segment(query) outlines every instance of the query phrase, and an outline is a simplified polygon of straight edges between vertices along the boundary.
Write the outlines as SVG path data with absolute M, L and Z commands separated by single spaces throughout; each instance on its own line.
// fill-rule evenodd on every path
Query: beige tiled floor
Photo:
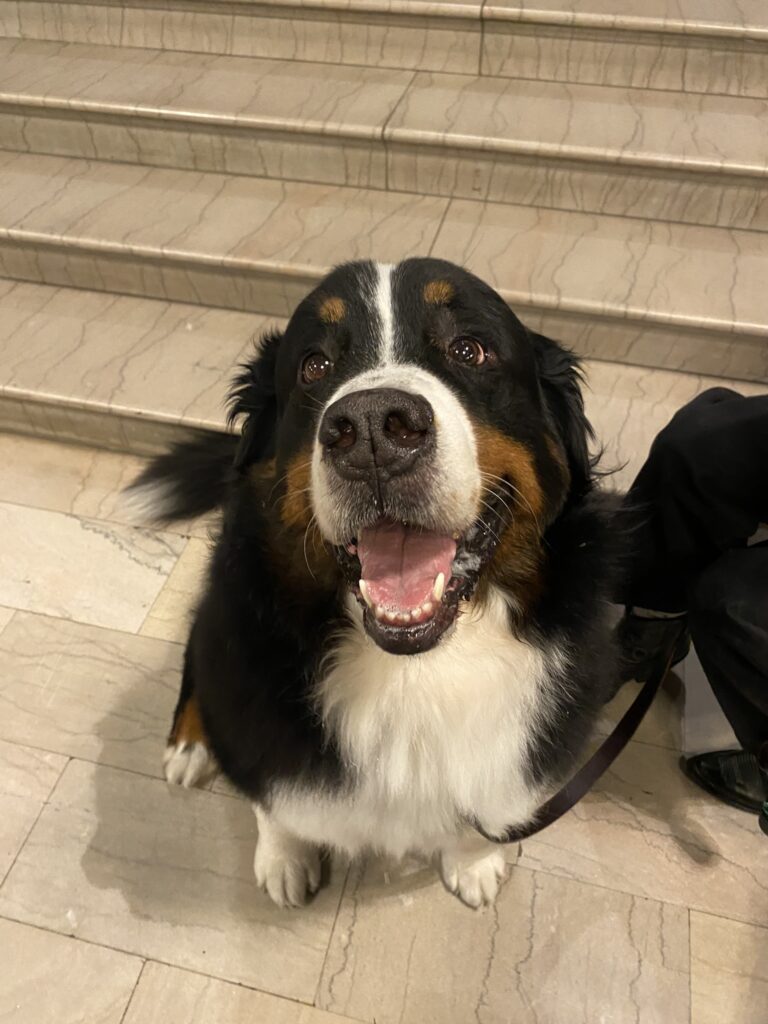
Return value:
M 682 696 L 673 689 L 661 696 L 631 746 L 589 797 L 562 821 L 523 846 L 496 908 L 474 914 L 446 895 L 433 873 L 420 864 L 332 866 L 326 887 L 307 910 L 280 912 L 257 890 L 251 874 L 255 824 L 248 807 L 219 782 L 207 791 L 170 790 L 162 779 L 160 758 L 178 684 L 186 621 L 205 568 L 207 526 L 192 523 L 156 533 L 129 525 L 115 497 L 142 464 L 137 458 L 0 435 L 0 950 L 0 1022 L 12 1024 L 212 1024 L 338 1024 L 349 1019 L 367 1024 L 596 1024 L 601 1021 L 647 1024 L 767 1024 L 768 982 L 763 955 L 768 937 L 768 849 L 750 817 L 711 802 L 684 779 L 677 768 Z M 679 405 L 711 382 L 702 378 L 593 364 L 587 403 L 612 463 L 625 463 L 615 481 L 628 483 L 656 432 Z M 599 730 L 604 731 L 633 695 L 628 689 L 607 709 Z

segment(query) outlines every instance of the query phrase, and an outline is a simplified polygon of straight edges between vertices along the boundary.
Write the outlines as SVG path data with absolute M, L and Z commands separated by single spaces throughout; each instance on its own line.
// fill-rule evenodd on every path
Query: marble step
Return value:
M 708 96 L 651 90 L 420 72 L 409 86 L 386 126 L 388 188 L 571 210 L 759 230 L 768 228 L 768 101 L 730 96 Z
M 482 73 L 491 75 L 714 94 L 768 97 L 768 7 L 764 0 L 648 0 L 634 0 L 488 0 L 483 9 L 483 40 Z
M 236 367 L 252 349 L 254 336 L 282 321 L 254 315 L 170 302 L 21 282 L 0 281 L 0 432 L 9 431 L 142 455 L 154 454 L 192 430 L 221 430 L 225 428 L 224 396 Z M 587 412 L 605 449 L 603 468 L 617 471 L 610 481 L 617 487 L 630 485 L 651 440 L 678 407 L 718 380 L 690 374 L 592 360 L 585 363 Z M 765 393 L 764 385 L 728 380 L 721 382 L 746 394 Z
M 285 316 L 332 264 L 359 257 L 394 262 L 410 255 L 438 255 L 466 265 L 501 290 L 527 322 L 569 342 L 582 353 L 600 358 L 754 380 L 768 379 L 768 234 L 540 209 L 516 205 L 309 184 L 6 152 L 0 154 L 0 276 Z
M 377 188 L 386 188 L 386 159 L 382 141 L 384 128 L 414 75 L 396 70 L 128 48 L 7 39 L 0 39 L 0 149 L 88 157 L 97 159 Z
M 657 0 L 639 4 L 632 0 L 467 0 L 111 0 L 52 3 L 39 0 L 0 0 L 0 36 L 359 65 L 466 73 L 704 93 L 768 97 L 768 9 L 762 0 Z
M 448 74 L 412 73 L 403 71 L 48 42 L 0 39 L 0 149 L 70 156 L 432 194 L 742 228 L 768 229 L 768 101 Z
M 483 0 L 109 0 L 54 3 L 31 0 L 0 0 L 0 36 L 102 44 L 375 67 L 434 70 L 479 73 L 482 36 L 480 16 Z
M 267 318 L 255 314 L 31 283 L 0 280 L 0 429 L 120 450 L 149 454 L 161 450 L 191 430 L 221 430 L 225 422 L 224 396 L 235 367 L 251 353 L 255 338 L 267 327 Z

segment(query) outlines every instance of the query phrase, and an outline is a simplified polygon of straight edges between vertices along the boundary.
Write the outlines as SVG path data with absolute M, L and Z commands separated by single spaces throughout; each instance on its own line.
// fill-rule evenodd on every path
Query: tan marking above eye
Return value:
M 454 296 L 455 290 L 452 284 L 445 280 L 435 280 L 430 282 L 424 287 L 423 294 L 424 300 L 431 305 L 447 305 Z
M 333 324 L 340 323 L 346 315 L 346 303 L 341 297 L 328 297 L 322 301 L 319 307 L 319 314 L 320 318 L 324 323 Z

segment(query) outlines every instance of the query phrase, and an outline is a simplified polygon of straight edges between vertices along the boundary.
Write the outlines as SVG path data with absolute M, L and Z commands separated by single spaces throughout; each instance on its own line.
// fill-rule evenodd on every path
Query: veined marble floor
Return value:
M 653 1024 L 765 1024 L 768 1020 L 768 846 L 750 816 L 721 806 L 691 787 L 678 770 L 681 696 L 673 687 L 660 697 L 637 737 L 593 793 L 560 823 L 525 844 L 495 909 L 472 913 L 446 894 L 432 872 L 416 864 L 333 865 L 328 884 L 308 909 L 283 913 L 257 890 L 250 871 L 256 827 L 248 805 L 215 781 L 207 790 L 171 790 L 161 778 L 161 754 L 177 688 L 187 612 L 199 584 L 208 546 L 205 523 L 164 531 L 139 529 L 122 520 L 116 495 L 142 464 L 137 458 L 0 434 L 0 1021 L 7 1024 L 337 1024 L 349 1019 L 370 1024 Z M 588 406 L 611 464 L 627 463 L 615 480 L 625 483 L 639 466 L 652 436 L 682 403 L 712 382 L 697 377 L 596 363 L 589 366 Z M 633 695 L 625 687 L 601 728 Z

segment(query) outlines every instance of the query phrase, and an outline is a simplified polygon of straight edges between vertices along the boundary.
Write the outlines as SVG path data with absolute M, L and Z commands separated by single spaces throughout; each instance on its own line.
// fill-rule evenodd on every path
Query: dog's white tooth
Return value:
M 441 572 L 436 577 L 433 586 L 433 596 L 436 602 L 440 602 L 443 596 L 445 587 L 445 574 Z
M 416 620 L 420 617 L 422 611 L 421 606 L 416 606 L 418 607 L 412 608 L 410 613 L 412 618 Z
M 390 622 L 395 622 L 398 616 L 397 612 L 389 610 L 386 610 L 385 613 L 386 619 Z
M 421 606 L 421 609 L 424 615 L 431 615 L 434 610 L 434 606 L 432 602 L 428 601 Z
M 361 578 L 358 585 L 362 596 L 366 604 L 369 608 L 373 608 L 374 604 L 370 596 L 367 583 L 364 579 Z
M 408 612 L 403 612 L 398 614 L 398 621 L 405 624 L 409 623 L 411 620 L 411 614 Z
M 382 605 L 376 605 L 374 610 L 375 616 L 378 620 L 384 620 L 385 616 L 385 611 Z

